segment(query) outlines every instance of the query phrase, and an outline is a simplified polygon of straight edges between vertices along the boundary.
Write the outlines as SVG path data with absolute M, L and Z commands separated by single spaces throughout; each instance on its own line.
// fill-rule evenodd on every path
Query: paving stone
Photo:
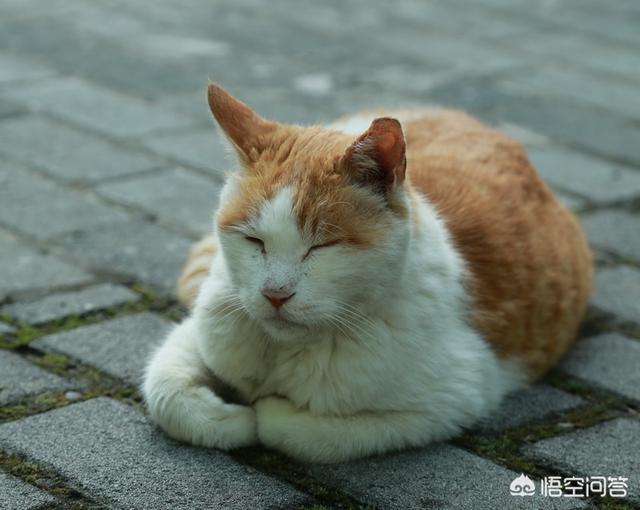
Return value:
M 563 30 L 552 33 L 547 32 L 543 38 L 538 34 L 533 34 L 517 38 L 513 42 L 514 46 L 519 46 L 531 54 L 547 58 L 552 56 L 563 62 L 569 62 L 574 66 L 578 66 L 584 69 L 592 69 L 611 79 L 619 77 L 637 81 L 640 79 L 640 56 L 636 50 L 628 46 L 618 45 L 600 44 L 598 40 L 586 34 Z M 618 25 L 609 27 L 610 32 L 615 32 Z
M 561 369 L 568 374 L 578 377 L 602 387 L 633 399 L 640 400 L 640 351 L 640 341 L 630 339 L 616 333 L 611 333 L 588 338 L 580 339 L 573 347 L 561 365 Z
M 193 131 L 185 133 L 154 135 L 138 143 L 160 155 L 168 157 L 181 164 L 198 168 L 205 170 L 221 178 L 226 170 L 232 167 L 232 157 L 226 150 L 213 125 L 211 128 L 197 131 Z
M 524 453 L 552 464 L 562 471 L 576 475 L 589 476 L 622 477 L 628 478 L 628 494 L 631 501 L 640 502 L 640 455 L 640 420 L 621 418 L 557 437 L 540 441 L 524 449 Z
M 66 355 L 96 367 L 112 376 L 119 378 L 131 385 L 138 386 L 141 382 L 142 374 L 153 348 L 161 343 L 172 326 L 171 322 L 157 315 L 145 312 L 139 314 L 131 315 L 96 324 L 46 336 L 31 344 L 33 347 Z
M 508 396 L 498 410 L 484 421 L 478 428 L 482 431 L 490 431 L 495 432 L 540 421 L 550 415 L 560 413 L 584 404 L 584 400 L 578 397 L 544 384 L 538 384 Z
M 55 70 L 41 63 L 33 61 L 23 55 L 18 55 L 0 51 L 0 84 L 5 84 L 9 82 L 15 81 L 32 80 L 45 78 L 56 74 Z
M 70 233 L 55 240 L 57 244 L 76 256 L 99 269 L 109 269 L 155 286 L 162 290 L 173 292 L 181 269 L 187 257 L 192 241 L 177 235 L 159 226 L 136 220 L 106 225 L 98 229 Z
M 43 491 L 17 478 L 0 471 L 0 507 L 4 510 L 35 510 L 41 508 L 47 504 L 55 503 L 55 498 Z
M 68 389 L 72 386 L 67 381 L 36 366 L 27 361 L 18 355 L 8 351 L 0 350 L 0 372 L 3 376 L 0 380 L 0 405 L 4 405 L 17 402 L 26 397 L 48 391 L 58 391 Z
M 0 123 L 0 151 L 5 153 L 18 160 L 34 164 L 58 177 L 69 180 L 90 181 L 127 175 L 161 165 L 159 160 L 130 149 L 124 148 L 79 130 L 46 119 L 30 117 L 13 119 Z
M 93 277 L 75 266 L 67 264 L 53 256 L 40 253 L 22 243 L 10 234 L 0 230 L 0 300 L 23 291 L 42 290 L 62 286 L 75 285 L 92 281 Z
M 582 195 L 594 201 L 604 202 L 627 199 L 636 196 L 640 196 L 640 172 L 636 172 L 603 160 L 583 156 L 577 153 L 555 148 L 547 147 L 543 148 L 533 148 L 528 151 L 530 159 L 542 177 L 553 186 Z
M 136 301 L 141 297 L 125 287 L 106 283 L 89 287 L 78 291 L 66 292 L 53 294 L 33 301 L 21 302 L 6 306 L 0 309 L 0 313 L 7 314 L 24 323 L 38 324 L 76 314 L 81 314 L 122 304 Z
M 510 92 L 529 94 L 551 95 L 584 101 L 624 116 L 635 117 L 640 117 L 640 100 L 638 96 L 636 87 L 621 81 L 608 78 L 600 78 L 578 71 L 570 69 L 558 69 L 541 68 L 533 70 L 528 69 L 526 73 L 510 76 L 500 83 L 501 87 Z
M 574 104 L 561 99 L 549 96 L 541 97 L 520 97 L 508 94 L 496 94 L 494 106 L 487 118 L 495 122 L 506 121 L 529 127 L 549 137 L 569 145 L 583 147 L 609 157 L 640 163 L 640 145 L 636 142 L 640 137 L 640 129 L 632 123 L 600 109 Z
M 375 38 L 383 45 L 397 50 L 405 55 L 414 57 L 427 64 L 431 63 L 447 65 L 468 70 L 476 70 L 480 68 L 484 71 L 498 72 L 510 69 L 520 65 L 517 57 L 504 51 L 498 52 L 493 48 L 477 41 L 466 40 L 455 35 L 429 33 L 422 27 L 418 27 L 414 30 L 404 30 L 400 33 L 382 30 Z M 426 52 L 425 48 L 430 48 Z
M 443 443 L 421 450 L 404 452 L 379 458 L 373 458 L 351 463 L 316 466 L 309 468 L 313 476 L 350 494 L 360 500 L 378 508 L 399 509 L 416 509 L 431 508 L 465 510 L 493 510 L 497 508 L 525 508 L 537 509 L 556 508 L 584 508 L 584 503 L 563 498 L 553 499 L 540 496 L 538 490 L 536 495 L 527 498 L 511 496 L 509 490 L 510 483 L 518 474 L 458 448 Z
M 581 217 L 581 221 L 585 229 L 590 242 L 594 246 L 610 251 L 631 259 L 640 260 L 640 215 L 634 215 L 623 211 L 608 210 L 597 212 Z
M 443 29 L 457 33 L 471 33 L 485 37 L 498 39 L 515 37 L 534 31 L 534 26 L 527 20 L 513 17 L 493 16 L 487 15 L 487 11 L 482 8 L 482 2 L 466 4 L 464 9 L 456 9 L 453 16 L 451 6 L 443 2 L 421 2 L 417 0 L 399 2 L 389 9 L 391 15 L 400 15 L 405 23 L 416 23 L 420 26 L 427 26 L 436 29 Z M 478 19 L 482 19 L 482 23 L 478 24 Z
M 50 113 L 78 124 L 120 138 L 142 135 L 154 131 L 192 125 L 192 120 L 179 114 L 145 101 L 112 91 L 97 84 L 90 83 L 79 78 L 59 78 L 40 81 L 33 84 L 14 88 L 4 92 L 6 97 L 24 102 L 33 110 Z
M 15 332 L 15 328 L 12 326 L 3 322 L 0 322 L 0 335 L 8 333 L 12 333 Z
M 211 231 L 213 214 L 217 206 L 221 184 L 192 172 L 178 168 L 171 170 L 143 176 L 125 181 L 105 184 L 98 188 L 98 192 L 103 195 L 119 202 L 141 208 L 151 213 L 164 222 L 177 225 L 197 233 L 205 233 Z
M 0 447 L 26 456 L 33 461 L 50 465 L 64 476 L 76 488 L 104 502 L 110 508 L 189 510 L 217 508 L 234 509 L 292 508 L 304 503 L 309 499 L 293 488 L 234 461 L 224 453 L 177 444 L 151 425 L 143 415 L 121 403 L 105 398 L 97 398 L 0 426 Z
M 19 105 L 7 101 L 0 97 L 0 119 L 13 116 L 24 113 L 24 109 Z
M 619 316 L 624 319 L 640 323 L 640 270 L 629 266 L 618 266 L 618 267 L 602 269 L 597 271 L 595 283 L 595 292 L 592 298 L 592 304 L 601 309 Z
M 128 218 L 125 213 L 105 206 L 89 195 L 63 187 L 21 167 L 17 163 L 0 163 L 0 222 L 42 240 L 57 236 L 65 232 L 82 229 L 91 229 L 109 223 Z

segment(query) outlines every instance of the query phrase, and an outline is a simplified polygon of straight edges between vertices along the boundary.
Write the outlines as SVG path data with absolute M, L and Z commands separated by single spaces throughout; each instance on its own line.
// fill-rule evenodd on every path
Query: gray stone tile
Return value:
M 603 160 L 582 156 L 581 154 L 556 148 L 548 147 L 544 148 L 532 148 L 529 152 L 529 157 L 541 176 L 552 186 L 582 195 L 594 201 L 604 202 L 627 199 L 636 196 L 640 196 L 640 173 L 628 169 Z
M 29 117 L 12 119 L 0 123 L 0 151 L 16 159 L 33 164 L 60 178 L 75 181 L 90 181 L 122 176 L 159 166 L 161 161 L 140 152 L 119 146 L 87 133 L 44 118 Z
M 144 368 L 154 347 L 160 344 L 172 327 L 172 322 L 157 315 L 145 312 L 139 314 L 131 315 L 96 324 L 46 336 L 34 342 L 32 346 L 43 350 L 61 353 L 91 365 L 136 387 L 140 384 Z
M 9 403 L 14 403 L 26 397 L 48 391 L 56 391 L 68 389 L 72 386 L 65 380 L 38 367 L 30 363 L 18 355 L 8 351 L 0 350 L 0 371 L 2 378 L 0 381 L 0 405 L 5 405 Z
M 47 504 L 55 503 L 55 498 L 43 491 L 19 479 L 0 471 L 0 507 L 4 510 L 35 510 L 41 508 Z
M 640 136 L 640 129 L 632 124 L 614 115 L 598 109 L 570 103 L 561 99 L 551 98 L 505 96 L 498 100 L 488 118 L 496 120 L 505 120 L 529 127 L 545 135 L 568 145 L 583 147 L 608 157 L 625 159 L 636 163 L 640 162 L 640 145 L 636 142 Z
M 533 70 L 529 69 L 521 75 L 509 77 L 500 82 L 500 87 L 510 92 L 528 94 L 551 95 L 584 101 L 624 116 L 635 117 L 640 117 L 640 99 L 637 93 L 637 88 L 623 81 L 607 78 L 598 78 L 580 71 L 569 69 L 538 68 Z
M 52 294 L 36 300 L 16 303 L 0 308 L 0 313 L 6 314 L 24 323 L 38 324 L 58 319 L 75 314 L 81 314 L 122 304 L 136 301 L 141 297 L 125 287 L 106 283 L 89 287 L 82 290 Z
M 504 508 L 513 508 L 517 502 L 519 508 L 543 509 L 550 508 L 584 508 L 583 502 L 542 497 L 538 494 L 527 498 L 511 496 L 509 490 L 510 483 L 518 474 L 458 448 L 443 444 L 438 444 L 422 450 L 405 452 L 378 458 L 373 458 L 351 463 L 316 466 L 310 468 L 311 475 L 348 493 L 360 500 L 378 508 L 411 509 L 436 508 L 440 509 L 473 510 Z
M 565 372 L 630 398 L 640 400 L 640 347 L 640 341 L 630 339 L 615 333 L 611 333 L 579 340 L 570 351 L 560 367 Z
M 139 143 L 157 154 L 168 157 L 181 164 L 202 169 L 222 178 L 225 171 L 235 166 L 230 153 L 226 150 L 215 127 L 211 126 L 211 128 L 184 133 L 153 135 Z
M 33 111 L 49 113 L 86 127 L 100 131 L 112 136 L 124 138 L 141 135 L 154 131 L 192 125 L 192 120 L 170 110 L 166 110 L 155 104 L 112 91 L 99 85 L 77 78 L 60 78 L 40 81 L 33 84 L 13 88 L 4 92 L 6 97 L 25 103 Z
M 107 502 L 107 506 L 121 508 L 185 510 L 214 508 L 243 509 L 292 508 L 306 502 L 308 498 L 291 487 L 236 462 L 221 452 L 177 444 L 167 438 L 147 421 L 143 415 L 121 403 L 105 398 L 97 398 L 0 426 L 0 447 L 24 455 L 33 461 L 50 465 L 67 479 L 71 485 L 96 498 Z
M 527 425 L 542 420 L 550 415 L 560 413 L 584 404 L 584 400 L 578 397 L 544 384 L 538 384 L 508 396 L 497 411 L 483 421 L 478 428 L 482 430 L 495 432 L 514 427 Z
M 640 215 L 634 215 L 623 211 L 611 210 L 606 210 L 583 216 L 581 220 L 585 229 L 590 242 L 594 246 L 604 249 L 630 259 L 640 260 Z
M 55 70 L 39 62 L 36 62 L 22 55 L 12 54 L 4 51 L 0 51 L 0 85 L 4 85 L 10 82 L 17 81 L 42 79 L 57 74 Z
M 165 223 L 177 225 L 193 232 L 202 233 L 211 231 L 213 222 L 213 214 L 217 206 L 221 184 L 217 183 L 210 179 L 186 170 L 178 168 L 120 182 L 110 183 L 102 185 L 97 189 L 100 194 L 121 203 L 138 207 L 154 215 Z
M 56 243 L 78 258 L 86 261 L 88 265 L 104 270 L 108 269 L 150 284 L 162 290 L 173 292 L 181 269 L 187 257 L 192 241 L 177 235 L 159 226 L 136 220 L 112 224 L 93 230 L 71 233 L 56 239 Z
M 103 205 L 90 195 L 63 187 L 13 163 L 0 162 L 0 222 L 41 240 L 57 236 L 68 231 L 94 228 L 109 223 L 128 218 L 125 213 Z
M 12 235 L 0 230 L 0 300 L 24 291 L 39 290 L 44 290 L 55 287 L 80 284 L 92 281 L 93 277 L 76 266 L 70 265 L 50 255 L 42 254 L 20 242 Z
M 26 112 L 20 105 L 7 101 L 0 97 L 0 119 L 17 115 Z
M 0 322 L 0 335 L 8 333 L 12 333 L 15 332 L 15 328 L 12 326 L 3 322 Z
M 638 81 L 640 77 L 640 56 L 634 49 L 627 46 L 600 44 L 597 39 L 591 38 L 586 34 L 562 30 L 554 33 L 548 32 L 542 38 L 538 33 L 520 37 L 513 41 L 515 46 L 519 46 L 528 52 L 546 58 L 552 56 L 564 62 L 569 62 L 584 69 L 592 69 L 612 80 L 619 77 Z M 618 29 L 611 27 L 612 32 Z
M 557 437 L 543 440 L 524 449 L 524 453 L 552 464 L 563 471 L 577 475 L 590 476 L 623 477 L 628 478 L 629 499 L 640 503 L 640 486 L 638 482 L 640 475 L 640 422 L 636 419 L 617 419 Z
M 490 46 L 449 34 L 440 34 L 430 33 L 422 28 L 418 28 L 414 30 L 403 30 L 401 34 L 383 30 L 375 38 L 380 42 L 380 46 L 394 49 L 406 56 L 410 56 L 426 64 L 433 63 L 469 70 L 477 70 L 482 69 L 483 72 L 497 72 L 507 70 L 521 65 L 517 57 L 504 51 L 499 52 Z M 424 50 L 429 47 L 429 51 Z
M 601 309 L 614 314 L 626 320 L 633 321 L 640 323 L 640 269 L 628 266 L 618 266 L 618 267 L 602 269 L 597 271 L 595 282 L 595 290 L 592 300 L 592 304 Z

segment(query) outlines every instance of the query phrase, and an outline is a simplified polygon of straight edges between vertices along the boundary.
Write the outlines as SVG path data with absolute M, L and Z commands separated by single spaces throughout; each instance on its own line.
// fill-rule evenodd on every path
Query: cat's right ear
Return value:
M 358 182 L 372 187 L 378 191 L 386 193 L 403 182 L 405 177 L 406 163 L 406 146 L 400 122 L 392 118 L 378 118 L 373 120 L 368 130 L 363 133 L 347 150 L 346 155 L 347 164 L 354 179 Z
M 267 145 L 272 134 L 277 129 L 277 124 L 261 117 L 242 102 L 235 98 L 220 86 L 212 82 L 208 85 L 208 104 L 213 115 L 221 128 L 237 152 L 242 162 L 249 164 L 255 161 Z

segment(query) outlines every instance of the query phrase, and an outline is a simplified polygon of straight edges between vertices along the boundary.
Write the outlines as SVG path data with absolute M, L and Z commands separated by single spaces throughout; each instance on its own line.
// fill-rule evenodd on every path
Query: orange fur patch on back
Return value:
M 414 119 L 405 124 L 407 135 L 408 180 L 415 192 L 423 193 L 442 215 L 457 247 L 466 262 L 469 272 L 468 284 L 473 298 L 472 320 L 501 357 L 515 356 L 524 361 L 532 378 L 541 376 L 564 354 L 574 339 L 590 295 L 592 276 L 592 260 L 586 239 L 574 216 L 561 204 L 537 175 L 520 144 L 463 113 L 455 111 L 441 111 L 435 115 Z

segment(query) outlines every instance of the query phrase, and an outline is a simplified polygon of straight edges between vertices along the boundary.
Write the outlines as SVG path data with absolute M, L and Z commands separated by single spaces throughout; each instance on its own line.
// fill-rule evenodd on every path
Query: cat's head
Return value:
M 393 290 L 403 271 L 409 242 L 409 211 L 403 185 L 406 164 L 404 138 L 399 121 L 388 118 L 377 119 L 358 138 L 327 128 L 284 125 L 263 118 L 215 84 L 210 84 L 208 94 L 211 111 L 238 155 L 239 168 L 230 175 L 221 195 L 221 202 L 215 221 L 224 259 L 243 307 L 274 338 L 284 340 L 303 338 L 311 329 L 323 327 L 353 332 L 367 328 L 361 312 L 393 299 Z

